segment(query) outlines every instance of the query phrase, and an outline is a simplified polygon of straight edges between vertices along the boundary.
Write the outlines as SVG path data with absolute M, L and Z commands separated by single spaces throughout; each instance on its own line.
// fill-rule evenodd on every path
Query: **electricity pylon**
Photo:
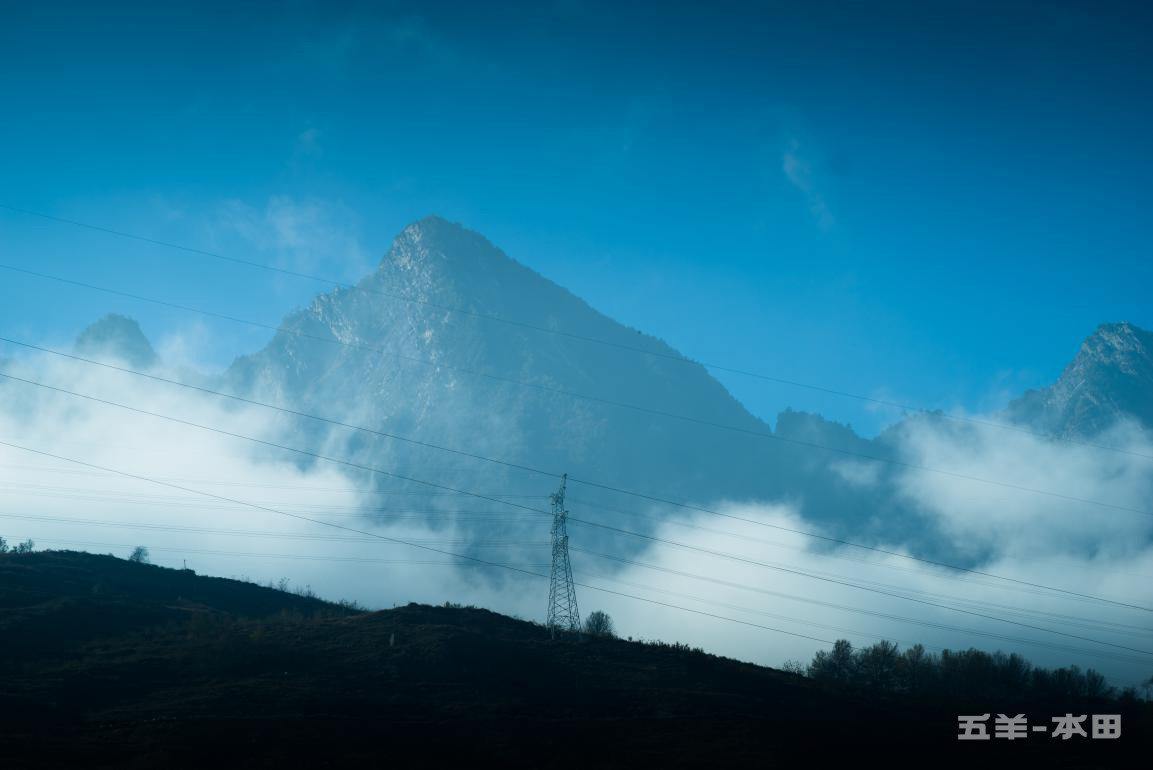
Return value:
M 547 625 L 554 634 L 558 631 L 580 631 L 580 619 L 569 554 L 565 504 L 565 490 L 567 479 L 566 473 L 562 478 L 558 491 L 550 496 L 554 518 L 552 528 L 552 560 Z

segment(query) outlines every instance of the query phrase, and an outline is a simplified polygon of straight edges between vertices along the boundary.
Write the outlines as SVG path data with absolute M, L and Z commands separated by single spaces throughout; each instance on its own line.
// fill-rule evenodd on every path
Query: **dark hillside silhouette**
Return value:
M 911 764 L 934 752 L 945 766 L 1011 756 L 1025 765 L 1082 766 L 1088 763 L 1116 764 L 1133 752 L 1148 751 L 1149 716 L 1141 704 L 1078 698 L 1031 703 L 1028 699 L 919 697 L 841 686 L 719 657 L 683 645 L 587 636 L 551 640 L 545 627 L 473 607 L 412 605 L 379 612 L 362 612 L 269 588 L 102 556 L 68 552 L 0 555 L 0 658 L 5 674 L 0 687 L 0 751 L 6 767 L 51 766 L 405 766 L 467 762 L 480 765 L 646 767 L 693 766 L 754 766 L 816 758 L 831 761 L 842 752 L 883 752 L 889 765 Z M 1124 713 L 1126 741 L 1067 743 L 1038 739 L 1014 745 L 957 746 L 957 715 L 994 710 L 1046 719 L 1056 713 Z
M 198 576 L 191 570 L 176 570 L 102 555 L 65 551 L 45 551 L 25 554 L 0 555 L 0 667 L 16 666 L 37 659 L 73 653 L 89 641 L 119 638 L 146 629 L 189 622 L 202 622 L 215 617 L 256 618 L 287 611 L 308 614 L 319 612 L 346 612 L 342 608 L 322 601 L 230 579 Z

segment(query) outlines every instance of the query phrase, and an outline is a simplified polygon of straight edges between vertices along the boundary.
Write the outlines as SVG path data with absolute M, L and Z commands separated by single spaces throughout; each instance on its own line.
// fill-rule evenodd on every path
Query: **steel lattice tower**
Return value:
M 565 506 L 565 490 L 567 479 L 566 473 L 562 478 L 558 491 L 550 496 L 554 519 L 552 527 L 552 559 L 547 626 L 553 631 L 580 631 L 580 619 L 570 561 L 566 520 L 568 515 Z

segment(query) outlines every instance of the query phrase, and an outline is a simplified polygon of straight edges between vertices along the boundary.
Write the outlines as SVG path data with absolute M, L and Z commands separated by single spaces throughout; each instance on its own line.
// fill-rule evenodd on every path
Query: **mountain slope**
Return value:
M 233 387 L 368 426 L 538 468 L 699 501 L 780 495 L 812 460 L 771 437 L 772 429 L 746 411 L 700 364 L 644 355 L 567 337 L 501 324 L 444 308 L 505 317 L 675 357 L 679 354 L 662 342 L 614 322 L 568 292 L 506 256 L 479 235 L 431 217 L 405 228 L 379 267 L 353 290 L 331 291 L 286 319 L 284 326 L 307 337 L 279 332 L 263 351 L 238 359 L 227 376 Z M 440 481 L 494 487 L 502 485 L 548 493 L 555 481 L 386 441 L 336 437 L 346 450 L 381 465 L 427 475 L 434 468 Z M 728 426 L 719 430 L 700 421 Z

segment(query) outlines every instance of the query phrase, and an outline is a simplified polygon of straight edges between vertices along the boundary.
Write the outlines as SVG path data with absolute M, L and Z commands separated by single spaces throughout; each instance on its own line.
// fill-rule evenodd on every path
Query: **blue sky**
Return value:
M 369 269 L 405 223 L 433 212 L 480 231 L 510 254 L 622 321 L 664 338 L 691 357 L 934 408 L 988 410 L 1022 389 L 1051 382 L 1099 322 L 1124 319 L 1153 328 L 1153 200 L 1153 53 L 1149 12 L 1132 3 L 603 3 L 574 1 L 550 3 L 77 3 L 0 4 L 0 202 L 347 280 Z M 273 323 L 319 287 L 0 211 L 0 261 Z M 261 345 L 262 333 L 5 273 L 0 278 L 0 330 L 24 338 L 62 342 L 105 311 L 135 315 L 158 342 L 183 340 L 206 367 Z M 823 412 L 871 434 L 889 418 L 848 400 L 721 376 L 753 411 L 770 419 L 786 406 Z

